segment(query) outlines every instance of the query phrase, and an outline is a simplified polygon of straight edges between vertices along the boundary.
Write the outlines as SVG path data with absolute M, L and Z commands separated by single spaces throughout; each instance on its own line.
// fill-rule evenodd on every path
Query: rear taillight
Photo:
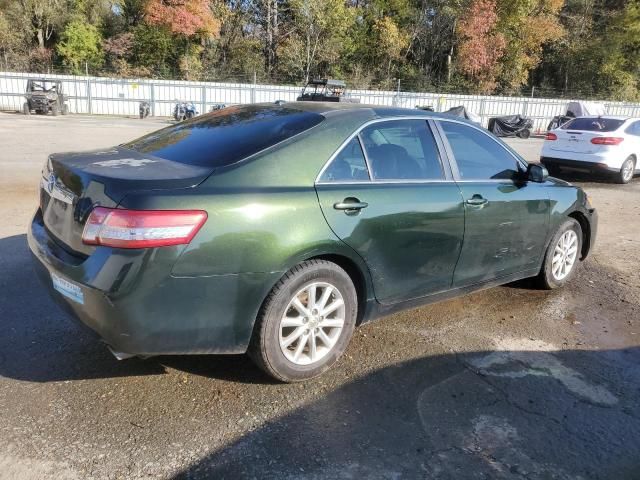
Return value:
M 554 141 L 558 139 L 557 135 L 555 133 L 549 132 L 548 132 L 545 137 L 545 140 Z
M 625 138 L 617 137 L 595 137 L 591 139 L 591 143 L 593 144 L 600 145 L 619 145 L 624 139 Z
M 108 246 L 118 248 L 146 248 L 188 244 L 206 221 L 207 213 L 203 211 L 167 210 L 131 210 L 96 207 L 91 213 L 85 225 L 82 237 L 83 244 Z

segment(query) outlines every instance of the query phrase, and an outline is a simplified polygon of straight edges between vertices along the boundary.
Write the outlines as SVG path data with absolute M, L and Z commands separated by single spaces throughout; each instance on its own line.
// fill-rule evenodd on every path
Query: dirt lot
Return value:
M 601 215 L 597 248 L 569 287 L 555 292 L 538 291 L 525 281 L 395 315 L 358 329 L 345 356 L 333 370 L 316 381 L 296 386 L 273 383 L 242 356 L 156 358 L 118 362 L 92 334 L 76 326 L 58 311 L 34 276 L 26 244 L 25 229 L 35 208 L 39 172 L 48 152 L 106 147 L 160 128 L 166 121 L 91 117 L 45 118 L 0 113 L 0 478 L 64 479 L 117 478 L 344 478 L 640 479 L 640 181 L 640 177 L 627 186 L 574 179 L 588 191 Z M 531 161 L 538 157 L 541 140 L 516 141 L 510 143 Z

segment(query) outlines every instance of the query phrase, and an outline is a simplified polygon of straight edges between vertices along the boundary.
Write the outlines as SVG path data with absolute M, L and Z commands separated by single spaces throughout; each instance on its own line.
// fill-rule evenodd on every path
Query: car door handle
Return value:
M 334 209 L 339 210 L 343 210 L 347 212 L 352 211 L 350 212 L 358 211 L 367 207 L 369 203 L 359 201 L 358 199 L 352 198 L 346 198 L 343 202 L 339 202 L 334 204 Z
M 466 204 L 476 206 L 484 205 L 488 203 L 488 200 L 483 197 L 477 194 L 472 197 L 466 200 Z

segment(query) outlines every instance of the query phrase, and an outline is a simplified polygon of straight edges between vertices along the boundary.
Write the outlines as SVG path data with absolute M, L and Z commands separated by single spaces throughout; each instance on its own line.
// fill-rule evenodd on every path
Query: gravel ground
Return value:
M 525 281 L 391 316 L 358 329 L 344 358 L 322 378 L 305 384 L 285 385 L 272 382 L 242 356 L 198 356 L 116 361 L 95 336 L 71 322 L 57 310 L 33 275 L 24 232 L 35 207 L 39 171 L 48 152 L 107 147 L 163 126 L 167 121 L 73 116 L 57 118 L 0 114 L 0 402 L 0 479 L 241 478 L 315 478 L 640 479 L 640 178 L 625 186 L 582 178 L 572 178 L 589 192 L 600 214 L 599 238 L 593 254 L 567 289 L 551 292 L 537 290 Z M 531 161 L 538 157 L 541 140 L 509 142 Z

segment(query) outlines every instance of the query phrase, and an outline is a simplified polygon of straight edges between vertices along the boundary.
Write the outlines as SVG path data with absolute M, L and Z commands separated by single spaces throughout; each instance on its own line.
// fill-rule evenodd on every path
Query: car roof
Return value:
M 594 115 L 589 115 L 591 116 L 586 116 L 578 117 L 576 118 L 596 119 L 603 118 L 601 119 L 615 120 L 619 120 L 623 121 L 630 120 L 634 120 L 634 118 L 633 117 L 618 115 L 602 115 L 598 116 Z

